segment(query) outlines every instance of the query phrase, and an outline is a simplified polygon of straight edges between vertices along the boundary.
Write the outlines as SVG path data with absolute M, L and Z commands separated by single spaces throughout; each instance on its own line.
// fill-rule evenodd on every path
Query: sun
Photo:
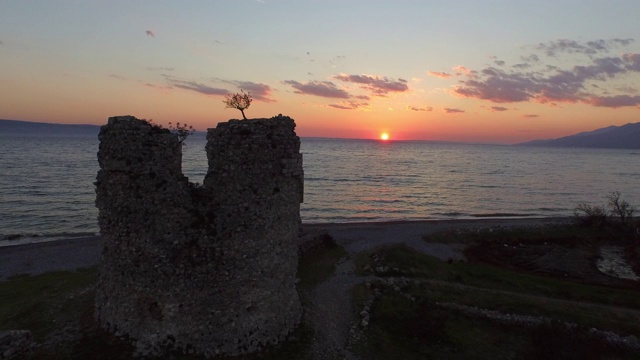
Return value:
M 381 133 L 380 138 L 380 139 L 384 141 L 389 140 L 389 138 L 390 138 L 388 133 L 384 132 L 385 133 Z

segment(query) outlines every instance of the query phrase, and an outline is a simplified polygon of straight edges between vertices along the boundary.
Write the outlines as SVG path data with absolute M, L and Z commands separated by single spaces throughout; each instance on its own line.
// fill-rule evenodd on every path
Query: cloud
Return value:
M 535 114 L 526 114 L 521 117 L 526 118 L 536 118 L 540 116 L 536 114 Z
M 300 94 L 312 95 L 317 96 L 329 98 L 341 98 L 346 99 L 350 97 L 349 93 L 347 91 L 337 88 L 333 82 L 327 81 L 310 81 L 306 83 L 302 83 L 292 80 L 287 80 L 282 83 L 292 86 L 295 90 L 296 89 L 295 93 Z
M 155 38 L 155 32 L 151 30 L 146 30 L 146 34 L 148 37 L 152 37 Z
M 234 81 L 233 83 L 240 88 L 247 91 L 251 93 L 253 99 L 264 102 L 275 102 L 276 100 L 270 98 L 271 94 L 273 90 L 270 86 L 265 84 L 257 83 L 246 81 Z
M 358 75 L 340 74 L 332 77 L 337 80 L 359 84 L 364 89 L 372 92 L 373 96 L 385 96 L 391 92 L 403 92 L 408 91 L 407 81 L 401 78 L 396 80 L 376 75 Z
M 445 112 L 449 114 L 460 113 L 464 113 L 465 111 L 460 109 L 450 108 L 444 108 Z
M 182 80 L 173 78 L 165 75 L 167 82 L 170 86 L 193 91 L 206 95 L 226 95 L 231 92 L 226 89 L 216 88 L 200 83 L 193 81 Z
M 450 78 L 452 75 L 448 73 L 442 72 L 428 71 L 427 73 L 428 75 L 440 78 Z
M 426 111 L 428 112 L 433 111 L 433 107 L 420 108 L 411 106 L 407 106 L 406 108 L 407 110 L 416 111 Z
M 120 80 L 127 80 L 126 78 L 120 75 L 112 73 L 112 74 L 107 75 L 112 78 L 114 78 Z
M 337 109 L 350 110 L 356 109 L 362 107 L 368 106 L 369 104 L 365 102 L 349 101 L 343 101 L 338 104 L 331 104 L 327 106 L 332 107 Z
M 535 46 L 536 49 L 543 51 L 548 56 L 556 56 L 563 53 L 593 55 L 600 53 L 606 53 L 610 51 L 610 49 L 620 46 L 627 46 L 633 42 L 633 39 L 617 39 L 606 40 L 600 39 L 583 43 L 573 40 L 565 39 L 561 39 L 545 43 L 541 43 Z
M 466 67 L 461 65 L 456 65 L 458 66 L 454 66 L 452 69 L 456 74 L 458 76 L 464 75 L 471 76 L 475 74 L 476 72 L 467 68 Z
M 0 45 L 4 45 L 3 41 L 0 40 Z
M 154 71 L 165 71 L 170 72 L 175 70 L 175 68 L 171 67 L 147 67 L 147 70 Z
M 469 71 L 466 78 L 453 88 L 453 93 L 459 96 L 486 100 L 496 103 L 506 103 L 526 101 L 555 104 L 560 103 L 584 103 L 596 106 L 617 107 L 637 105 L 636 97 L 621 93 L 612 93 L 630 87 L 609 85 L 615 81 L 626 81 L 634 74 L 640 73 L 640 54 L 630 53 L 614 56 L 600 54 L 617 45 L 632 43 L 633 39 L 616 39 L 607 41 L 601 40 L 583 43 L 566 40 L 561 40 L 538 46 L 542 51 L 553 53 L 569 52 L 583 57 L 576 60 L 573 66 L 566 66 L 567 62 L 536 63 L 518 64 L 507 69 L 488 66 L 479 71 Z M 535 60 L 534 56 L 528 55 L 527 60 Z
M 499 60 L 495 60 L 494 63 L 495 64 L 499 66 L 503 66 L 505 65 L 505 61 Z
M 493 106 L 490 108 L 494 111 L 498 111 L 499 112 L 504 111 L 508 111 L 509 109 L 505 107 L 499 106 Z
M 586 102 L 592 105 L 600 107 L 606 107 L 615 108 L 629 106 L 640 106 L 640 96 L 618 95 L 614 96 L 609 96 L 593 97 L 589 98 Z
M 537 62 L 541 60 L 537 54 L 531 54 L 527 56 L 521 56 L 521 59 L 526 62 Z

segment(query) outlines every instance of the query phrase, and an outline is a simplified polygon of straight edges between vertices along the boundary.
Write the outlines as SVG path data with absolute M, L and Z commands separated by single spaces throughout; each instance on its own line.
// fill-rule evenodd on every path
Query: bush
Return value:
M 609 216 L 619 218 L 622 225 L 628 225 L 632 224 L 632 220 L 635 208 L 626 201 L 620 198 L 621 194 L 617 191 L 616 191 L 607 196 L 607 203 L 608 209 L 604 206 L 591 205 L 584 203 L 579 204 L 574 210 L 574 214 L 580 223 L 589 226 L 602 226 L 606 224 Z
M 607 218 L 607 213 L 606 209 L 602 206 L 594 206 L 584 203 L 577 206 L 574 210 L 574 214 L 580 223 L 587 226 L 605 226 Z
M 616 191 L 608 196 L 608 204 L 610 209 L 610 213 L 614 216 L 616 215 L 620 218 L 622 225 L 629 224 L 631 220 L 636 209 L 626 201 L 620 199 L 620 192 Z

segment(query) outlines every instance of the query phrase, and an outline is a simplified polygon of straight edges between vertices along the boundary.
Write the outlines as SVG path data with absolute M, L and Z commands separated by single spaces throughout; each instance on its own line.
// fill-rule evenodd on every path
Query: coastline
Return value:
M 404 243 L 420 251 L 437 257 L 443 260 L 460 258 L 461 254 L 458 248 L 450 244 L 428 244 L 422 241 L 422 235 L 450 230 L 499 227 L 542 226 L 571 222 L 574 217 L 559 217 L 547 218 L 489 218 L 438 220 L 368 222 L 333 223 L 302 223 L 304 232 L 325 231 L 331 235 L 337 243 L 344 247 L 347 252 L 352 255 L 384 244 Z M 102 245 L 99 236 L 91 236 L 57 237 L 53 240 L 6 246 L 0 247 L 0 281 L 22 274 L 35 275 L 55 271 L 73 270 L 97 265 L 100 260 Z

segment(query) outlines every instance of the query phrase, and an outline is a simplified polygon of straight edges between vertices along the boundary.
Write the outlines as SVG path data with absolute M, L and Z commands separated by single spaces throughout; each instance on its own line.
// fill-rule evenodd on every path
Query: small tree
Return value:
M 620 199 L 620 192 L 616 191 L 611 193 L 608 197 L 608 203 L 610 210 L 611 214 L 619 216 L 622 224 L 627 224 L 631 219 L 636 209 L 626 201 Z
M 223 102 L 224 102 L 227 108 L 234 108 L 240 110 L 244 119 L 247 119 L 245 115 L 244 110 L 248 108 L 253 100 L 249 92 L 245 93 L 242 89 L 241 92 L 233 94 L 228 94 Z

